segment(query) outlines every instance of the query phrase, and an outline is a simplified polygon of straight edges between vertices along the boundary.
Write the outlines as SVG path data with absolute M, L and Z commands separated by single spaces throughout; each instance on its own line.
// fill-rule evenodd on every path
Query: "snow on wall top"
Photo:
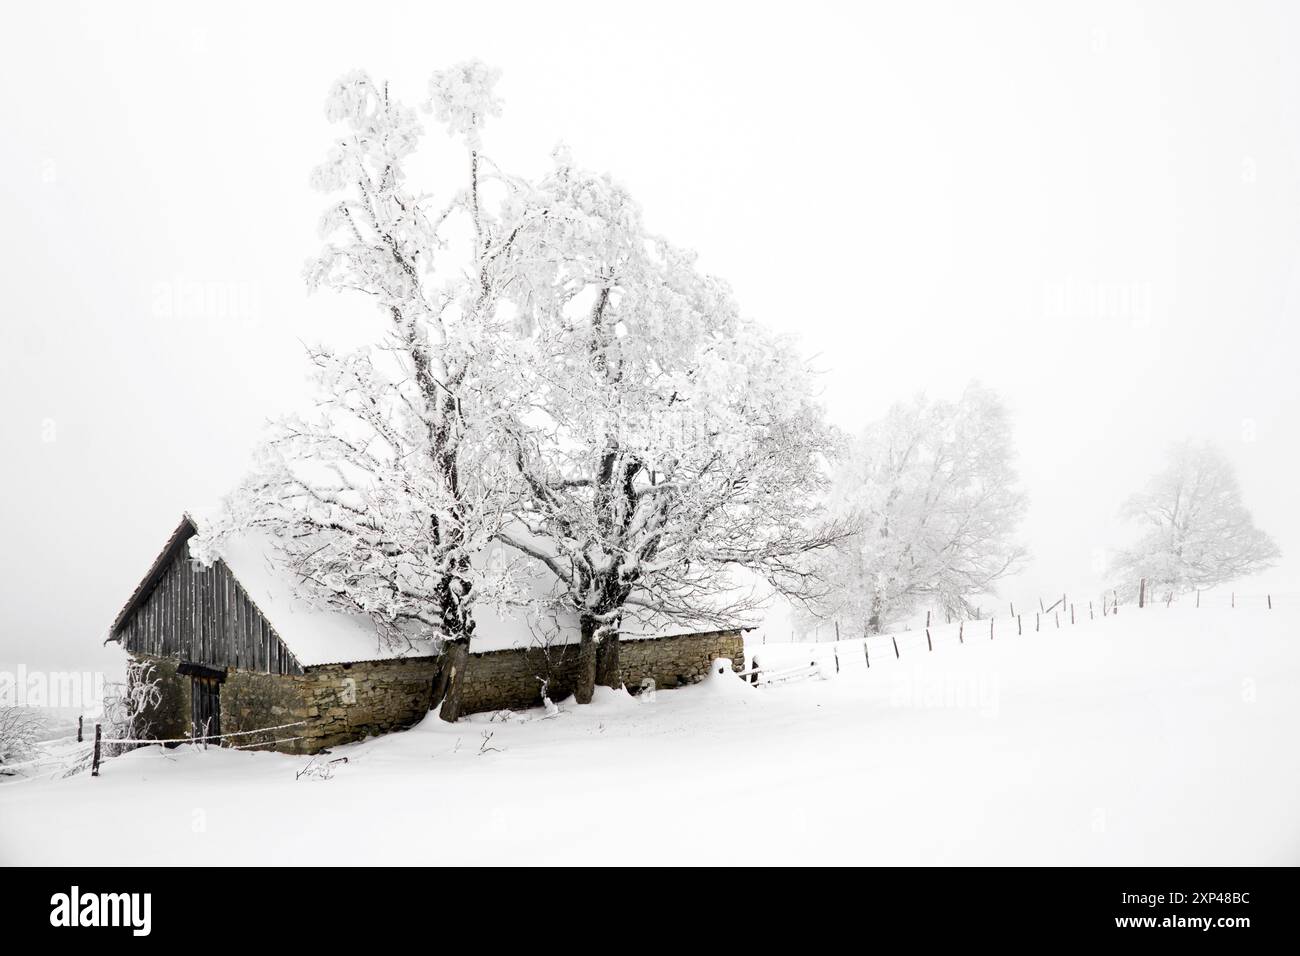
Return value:
M 555 575 L 538 561 L 516 583 L 523 593 L 522 600 L 525 606 L 498 607 L 485 604 L 476 604 L 474 614 L 476 625 L 470 651 L 477 652 L 576 643 L 580 637 L 579 623 L 576 611 L 559 600 L 564 590 Z M 625 610 L 620 633 L 620 640 L 636 640 L 737 629 L 751 629 L 759 623 L 747 617 L 720 623 L 715 619 L 692 620 L 668 616 L 629 604 Z M 494 542 L 478 560 L 493 561 L 493 551 L 510 551 L 503 545 Z M 736 580 L 736 589 L 748 589 L 751 584 Z

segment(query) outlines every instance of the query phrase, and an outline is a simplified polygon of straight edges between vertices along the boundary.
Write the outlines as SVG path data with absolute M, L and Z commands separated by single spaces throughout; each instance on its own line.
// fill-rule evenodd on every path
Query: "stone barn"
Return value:
M 270 539 L 253 533 L 222 544 L 218 559 L 206 568 L 191 560 L 188 541 L 198 532 L 194 520 L 185 515 L 112 624 L 108 640 L 119 643 L 132 659 L 152 663 L 162 691 L 161 703 L 149 714 L 151 737 L 160 739 L 245 734 L 227 742 L 304 753 L 408 727 L 422 719 L 429 709 L 440 663 L 432 640 L 413 635 L 399 646 L 382 639 L 374 623 L 364 616 L 316 606 L 298 594 L 289 575 L 275 563 Z M 464 680 L 465 713 L 538 706 L 544 685 L 550 698 L 558 701 L 572 692 L 577 663 L 576 629 L 558 618 L 519 620 L 484 611 L 478 621 Z M 648 677 L 661 689 L 701 680 L 713 659 L 726 656 L 741 670 L 744 658 L 742 627 L 696 631 L 660 626 L 625 635 L 620 655 L 623 683 L 634 690 Z

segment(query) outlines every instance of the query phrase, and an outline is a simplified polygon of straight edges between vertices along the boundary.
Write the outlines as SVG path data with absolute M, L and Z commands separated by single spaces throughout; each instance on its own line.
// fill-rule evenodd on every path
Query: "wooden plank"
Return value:
M 210 587 L 208 579 L 209 575 L 206 571 L 200 571 L 199 576 L 199 614 L 198 623 L 200 638 L 198 660 L 202 663 L 219 663 L 209 652 L 210 630 L 209 623 L 209 601 Z
M 214 596 L 214 634 L 217 642 L 224 642 L 225 619 L 223 602 L 222 597 L 224 589 L 224 578 L 221 564 L 218 562 L 213 564 Z
M 247 609 L 246 626 L 241 636 L 245 650 L 245 666 L 252 669 L 253 665 L 251 660 L 252 656 L 253 636 L 257 627 L 258 612 L 250 599 L 245 594 L 244 598 Z
M 185 612 L 183 655 L 186 659 L 192 659 L 194 655 L 195 634 L 194 597 L 195 577 L 193 568 L 187 560 L 184 578 L 184 590 Z
M 180 597 L 180 621 L 177 638 L 177 655 L 187 660 L 192 658 L 193 623 L 192 574 L 187 551 L 182 557 L 178 580 L 178 589 Z

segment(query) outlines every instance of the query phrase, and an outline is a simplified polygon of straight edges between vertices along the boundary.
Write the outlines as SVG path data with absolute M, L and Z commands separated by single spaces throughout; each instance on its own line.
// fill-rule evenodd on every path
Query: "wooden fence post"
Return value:
M 1014 608 L 1014 602 L 1009 602 L 1010 613 L 1012 617 L 1016 615 Z
M 1200 606 L 1200 592 L 1198 588 L 1196 591 L 1196 602 L 1195 606 L 1198 610 Z
M 77 742 L 79 743 L 83 742 L 83 726 L 84 716 L 79 716 L 78 721 Z
M 964 621 L 959 622 L 959 643 L 964 643 Z
M 1090 620 L 1094 619 L 1093 603 L 1090 599 L 1089 604 L 1089 610 Z
M 1017 625 L 1017 631 L 1018 635 L 1022 635 L 1023 633 L 1021 617 L 1020 615 L 1016 615 Z
M 1235 609 L 1235 591 L 1231 593 L 1231 608 Z
M 1070 604 L 1070 622 L 1073 626 L 1075 623 L 1075 608 L 1074 604 Z
M 1142 578 L 1140 582 L 1139 599 L 1139 609 L 1144 608 L 1145 604 L 1146 584 L 1146 579 Z
M 834 623 L 835 628 L 836 642 L 840 642 L 840 631 L 838 622 L 837 618 Z
M 1270 611 L 1272 609 L 1271 598 L 1271 594 L 1267 595 L 1267 606 Z
M 925 630 L 926 635 L 927 639 L 927 644 L 928 650 L 932 652 L 933 649 L 932 644 L 930 630 L 928 626 Z
M 994 618 L 990 617 L 990 640 L 993 640 L 994 635 L 993 632 L 994 622 Z
M 864 656 L 866 663 L 867 668 L 870 669 L 869 652 L 865 636 L 863 643 L 864 652 Z
M 1036 613 L 1035 631 L 1039 632 L 1041 628 L 1041 613 Z
M 95 731 L 95 735 L 92 765 L 92 776 L 96 778 L 99 774 L 99 768 L 101 760 L 101 725 L 96 722 Z
M 899 659 L 900 655 L 896 639 L 896 636 L 892 636 L 891 639 L 893 642 L 894 649 L 896 654 L 896 659 Z
M 1058 630 L 1060 625 L 1059 616 L 1059 611 L 1055 611 L 1054 614 L 1055 625 Z

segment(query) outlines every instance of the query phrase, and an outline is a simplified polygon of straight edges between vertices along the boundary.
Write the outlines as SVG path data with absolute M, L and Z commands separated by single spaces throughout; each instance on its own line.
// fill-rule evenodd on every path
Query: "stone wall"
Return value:
M 439 665 L 435 658 L 409 658 L 390 661 L 327 665 L 309 668 L 303 675 L 279 675 L 230 669 L 220 689 L 222 734 L 305 722 L 299 726 L 236 738 L 227 744 L 254 744 L 285 738 L 299 738 L 264 748 L 296 753 L 316 753 L 324 748 L 412 726 L 426 715 Z M 520 710 L 540 705 L 544 679 L 550 699 L 558 701 L 573 693 L 578 656 L 576 644 L 546 648 L 512 649 L 471 655 L 465 676 L 464 705 L 466 713 L 509 709 Z M 743 638 L 739 630 L 622 642 L 620 651 L 621 679 L 634 693 L 648 676 L 662 689 L 701 681 L 715 657 L 731 658 L 736 671 L 744 668 Z M 136 657 L 154 662 L 164 700 L 149 715 L 151 737 L 174 738 L 190 735 L 191 678 L 178 674 L 176 659 Z
M 247 742 L 296 736 L 306 738 L 280 745 L 276 748 L 312 754 L 324 748 L 409 727 L 427 715 L 438 661 L 431 658 L 409 658 L 390 661 L 327 665 L 308 669 L 304 675 L 274 675 L 232 670 L 222 688 L 222 733 L 307 721 L 304 726 L 286 728 L 271 735 L 250 735 Z
M 467 713 L 506 709 L 525 709 L 540 705 L 543 680 L 547 682 L 547 694 L 554 702 L 571 695 L 575 686 L 578 652 L 577 645 L 569 644 L 543 648 L 513 649 L 471 654 L 465 679 L 464 706 Z M 658 688 L 671 688 L 703 679 L 712 660 L 721 657 L 730 658 L 737 672 L 744 667 L 744 645 L 741 631 L 721 631 L 709 633 L 624 641 L 620 645 L 620 672 L 623 683 L 635 693 L 644 678 L 651 677 Z
M 230 669 L 220 688 L 222 734 L 304 723 L 263 734 L 248 734 L 227 743 L 241 745 L 297 737 L 264 749 L 311 754 L 327 747 L 407 727 L 423 718 L 428 710 L 438 663 L 433 658 L 411 658 L 391 661 L 328 665 L 309 669 L 304 675 L 277 675 Z M 164 699 L 151 715 L 151 736 L 162 738 L 184 737 L 190 733 L 191 706 L 190 677 L 177 674 L 175 660 L 147 658 L 155 664 Z
M 145 712 L 142 716 L 147 723 L 145 731 L 150 739 L 173 739 L 188 736 L 191 731 L 191 683 L 189 678 L 177 675 L 177 668 L 180 662 L 170 658 L 156 658 L 143 655 L 131 655 L 137 659 L 154 664 L 152 675 L 157 681 L 161 696 L 159 704 Z

